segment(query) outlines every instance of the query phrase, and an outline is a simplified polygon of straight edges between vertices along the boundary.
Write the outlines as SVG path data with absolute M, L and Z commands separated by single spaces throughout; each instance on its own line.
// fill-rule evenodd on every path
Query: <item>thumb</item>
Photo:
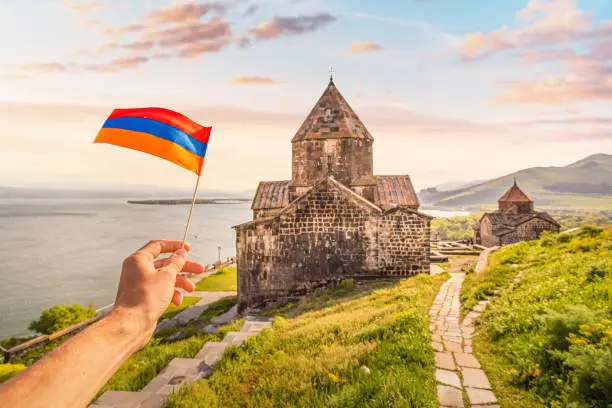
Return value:
M 183 248 L 182 248 L 172 254 L 168 259 L 166 265 L 159 269 L 171 273 L 175 275 L 182 271 L 184 265 L 187 260 L 187 251 Z

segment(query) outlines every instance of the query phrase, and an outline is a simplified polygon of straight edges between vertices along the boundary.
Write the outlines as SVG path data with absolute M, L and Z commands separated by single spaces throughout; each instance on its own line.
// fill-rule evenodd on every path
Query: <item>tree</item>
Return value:
M 43 311 L 39 319 L 31 322 L 28 329 L 44 334 L 51 334 L 58 331 L 82 321 L 95 316 L 96 313 L 93 307 L 86 308 L 78 304 L 74 304 L 70 306 L 64 305 L 57 305 Z

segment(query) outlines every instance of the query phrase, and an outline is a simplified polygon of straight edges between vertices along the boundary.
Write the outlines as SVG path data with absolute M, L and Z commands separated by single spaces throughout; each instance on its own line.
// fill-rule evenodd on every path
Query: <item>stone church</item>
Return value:
M 486 213 L 482 216 L 476 229 L 475 242 L 487 247 L 503 245 L 530 240 L 537 239 L 544 230 L 559 232 L 560 226 L 550 215 L 544 212 L 535 212 L 534 203 L 531 197 L 518 187 L 515 179 L 514 184 L 498 199 L 498 211 Z
M 239 309 L 263 307 L 269 303 L 282 303 L 299 297 L 317 288 L 333 284 L 343 279 L 370 279 L 407 276 L 430 272 L 430 216 L 419 212 L 419 202 L 408 175 L 378 176 L 373 174 L 373 137 L 336 87 L 331 77 L 328 86 L 292 140 L 292 180 L 260 182 L 252 204 L 253 220 L 235 227 Z

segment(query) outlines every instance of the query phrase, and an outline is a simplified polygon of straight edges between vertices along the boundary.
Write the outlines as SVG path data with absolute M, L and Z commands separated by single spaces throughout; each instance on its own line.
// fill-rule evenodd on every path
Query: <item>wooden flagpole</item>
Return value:
M 198 175 L 194 190 L 191 206 L 189 213 L 185 230 L 184 235 L 182 242 L 182 246 L 184 246 L 186 241 L 189 229 L 193 211 L 195 205 L 197 193 L 198 188 L 201 176 L 202 175 Z

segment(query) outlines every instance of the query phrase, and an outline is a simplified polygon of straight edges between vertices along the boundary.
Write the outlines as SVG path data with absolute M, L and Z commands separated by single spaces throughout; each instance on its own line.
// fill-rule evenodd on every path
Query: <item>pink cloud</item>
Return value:
M 353 42 L 350 47 L 348 53 L 350 55 L 355 55 L 383 50 L 383 47 L 375 43 L 371 42 Z
M 269 40 L 284 35 L 298 35 L 314 31 L 336 21 L 336 17 L 328 13 L 319 13 L 317 14 L 301 15 L 294 17 L 276 17 L 259 25 L 249 30 L 249 33 L 259 40 Z
M 179 4 L 155 11 L 150 13 L 148 17 L 152 22 L 165 24 L 168 23 L 181 23 L 197 21 L 202 17 L 211 12 L 223 13 L 227 10 L 227 6 L 218 2 L 213 3 L 187 3 Z
M 273 79 L 268 77 L 246 76 L 239 76 L 234 78 L 229 81 L 230 84 L 238 85 L 276 85 L 279 83 Z
M 509 49 L 561 45 L 565 43 L 598 36 L 606 33 L 605 25 L 594 25 L 593 18 L 590 14 L 578 8 L 572 0 L 531 0 L 526 8 L 518 12 L 517 15 L 522 23 L 520 27 L 512 29 L 505 26 L 491 32 L 467 34 L 459 49 L 459 53 L 464 60 L 478 60 Z

